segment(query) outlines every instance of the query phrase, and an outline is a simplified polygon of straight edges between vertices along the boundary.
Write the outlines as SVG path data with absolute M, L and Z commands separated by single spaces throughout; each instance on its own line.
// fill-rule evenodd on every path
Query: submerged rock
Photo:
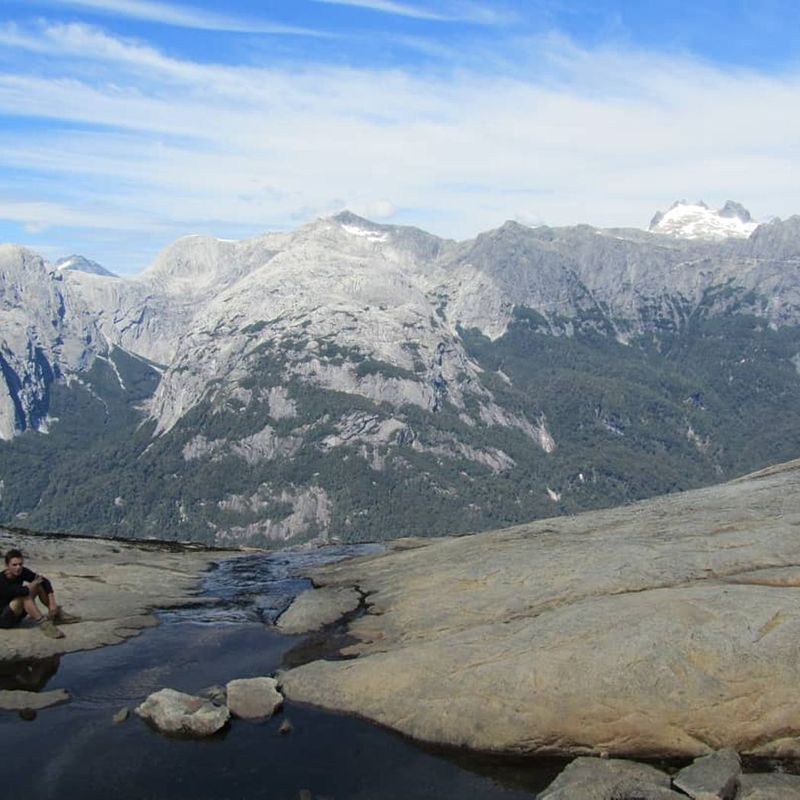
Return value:
M 135 710 L 138 715 L 149 722 L 162 733 L 195 737 L 206 737 L 220 730 L 228 721 L 230 714 L 227 707 L 214 705 L 209 700 L 180 692 L 169 688 L 165 688 L 152 694 Z
M 543 521 L 324 568 L 313 572 L 314 583 L 332 588 L 358 587 L 371 598 L 367 613 L 350 623 L 348 633 L 358 641 L 346 650 L 349 660 L 311 662 L 285 672 L 280 681 L 288 698 L 366 717 L 420 740 L 512 754 L 570 754 L 608 751 L 610 755 L 695 757 L 725 746 L 756 756 L 800 757 L 800 536 L 800 460 L 722 485 L 601 511 Z
M 213 685 L 201 690 L 198 694 L 199 696 L 209 700 L 216 705 L 227 705 L 227 692 L 225 687 L 218 685 Z
M 258 678 L 232 680 L 227 685 L 227 707 L 233 716 L 245 719 L 268 719 L 282 706 L 284 698 L 277 689 L 277 683 L 275 679 L 268 677 L 256 677 Z
M 297 596 L 285 612 L 278 618 L 276 625 L 284 634 L 299 634 L 317 630 L 336 621 L 346 614 L 356 610 L 360 603 L 361 597 L 355 588 L 344 587 L 342 588 L 326 588 L 306 591 Z
M 124 722 L 129 718 L 130 712 L 127 707 L 123 707 L 117 712 L 113 715 L 112 720 L 115 724 L 120 724 Z

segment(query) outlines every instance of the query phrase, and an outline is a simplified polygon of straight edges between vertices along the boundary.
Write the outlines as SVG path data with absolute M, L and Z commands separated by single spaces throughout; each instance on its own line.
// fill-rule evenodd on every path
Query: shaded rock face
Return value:
M 616 759 L 578 758 L 571 762 L 549 787 L 538 796 L 538 800 L 623 800 L 631 797 L 640 800 L 669 800 L 685 797 L 670 790 L 671 783 L 670 778 L 666 773 L 647 765 Z
M 220 730 L 228 721 L 230 713 L 227 707 L 215 705 L 208 700 L 166 688 L 152 694 L 134 710 L 138 715 L 149 722 L 160 732 L 177 736 L 202 737 L 210 736 Z
M 732 800 L 736 794 L 741 767 L 740 759 L 735 750 L 727 748 L 697 759 L 689 766 L 683 769 L 673 780 L 674 785 L 694 800 Z
M 360 641 L 344 652 L 355 659 L 305 664 L 280 676 L 287 697 L 365 716 L 418 739 L 504 753 L 600 753 L 647 756 L 698 756 L 724 746 L 758 756 L 800 757 L 800 555 L 800 460 L 723 485 L 570 518 L 557 518 L 501 531 L 450 540 L 315 571 L 314 584 L 330 587 L 356 585 L 368 595 L 368 613 L 350 624 L 349 633 Z

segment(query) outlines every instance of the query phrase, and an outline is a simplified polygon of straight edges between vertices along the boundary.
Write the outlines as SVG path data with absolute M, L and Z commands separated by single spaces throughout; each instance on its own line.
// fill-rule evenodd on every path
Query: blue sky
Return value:
M 680 3 L 444 0 L 297 0 L 287 2 L 122 0 L 0 0 L 0 240 L 28 245 L 50 259 L 77 251 L 121 273 L 137 273 L 174 237 L 196 232 L 234 239 L 292 227 L 346 207 L 378 221 L 417 225 L 440 235 L 464 239 L 512 218 L 530 224 L 646 225 L 654 211 L 682 197 L 721 205 L 728 198 L 742 201 L 758 218 L 800 213 L 800 13 L 796 4 L 779 0 Z

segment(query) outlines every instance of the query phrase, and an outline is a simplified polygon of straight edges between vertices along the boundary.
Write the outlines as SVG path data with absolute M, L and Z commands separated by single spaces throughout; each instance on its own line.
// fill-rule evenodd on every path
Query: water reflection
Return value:
M 54 655 L 49 657 L 33 659 L 24 659 L 9 661 L 0 661 L 0 690 L 18 691 L 17 690 L 36 692 L 41 691 L 58 670 L 60 663 L 60 655 Z

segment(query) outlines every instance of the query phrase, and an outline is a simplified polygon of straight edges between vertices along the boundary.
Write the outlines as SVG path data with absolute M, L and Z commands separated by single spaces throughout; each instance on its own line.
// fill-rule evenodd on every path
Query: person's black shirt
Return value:
M 37 574 L 24 566 L 19 576 L 9 578 L 4 571 L 0 571 L 0 608 L 3 608 L 15 598 L 28 596 L 29 592 L 28 587 L 23 586 L 23 582 L 32 582 L 35 578 Z

